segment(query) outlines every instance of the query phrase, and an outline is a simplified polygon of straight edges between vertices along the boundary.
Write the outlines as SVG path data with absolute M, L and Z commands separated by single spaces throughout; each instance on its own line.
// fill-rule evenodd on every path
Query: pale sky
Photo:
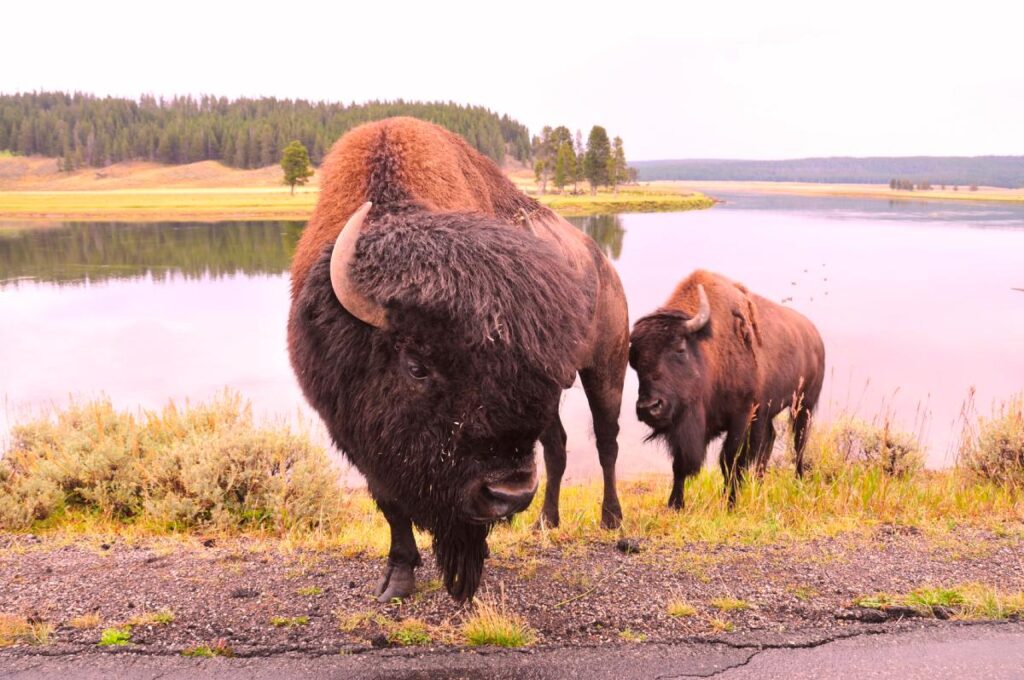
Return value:
M 952 2 L 711 1 L 697 2 L 504 2 L 229 2 L 181 0 L 171 3 L 37 0 L 4 5 L 0 46 L 0 92 L 59 89 L 125 96 L 199 94 L 295 97 L 349 102 L 382 99 L 448 100 L 482 105 L 521 120 L 534 132 L 546 123 L 584 130 L 596 123 L 623 137 L 630 160 L 670 158 L 783 158 L 815 156 L 1024 154 L 1024 2 L 979 0 Z

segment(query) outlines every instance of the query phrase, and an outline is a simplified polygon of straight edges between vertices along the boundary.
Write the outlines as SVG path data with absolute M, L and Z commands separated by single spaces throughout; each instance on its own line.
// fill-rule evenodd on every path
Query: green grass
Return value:
M 212 643 L 193 646 L 182 650 L 181 655 L 186 657 L 199 658 L 224 657 L 229 658 L 234 656 L 234 652 L 225 639 L 218 639 Z
M 409 618 L 393 625 L 387 634 L 387 638 L 390 642 L 404 646 L 428 645 L 431 641 L 431 635 L 428 626 L 423 622 L 417 619 Z
M 477 598 L 472 612 L 463 622 L 461 629 L 465 642 L 471 646 L 482 646 L 486 645 L 510 648 L 518 648 L 532 645 L 536 640 L 536 634 L 522 617 L 508 610 L 504 603 L 496 604 Z
M 99 646 L 123 646 L 129 644 L 132 636 L 130 626 L 114 628 L 107 628 L 102 631 L 100 640 L 98 643 Z
M 309 625 L 309 617 L 305 615 L 292 617 L 274 616 L 269 619 L 272 626 L 290 628 Z
M 308 586 L 297 589 L 296 593 L 301 596 L 313 597 L 321 595 L 324 591 L 322 587 L 316 586 Z
M 852 602 L 855 606 L 883 610 L 890 607 L 910 607 L 927 616 L 934 613 L 934 609 L 939 607 L 954 612 L 954 618 L 965 620 L 997 620 L 1024 616 L 1024 591 L 1006 592 L 995 587 L 979 583 L 968 583 L 954 586 L 923 586 L 904 594 L 880 593 L 857 598 Z
M 602 191 L 593 196 L 588 193 L 579 195 L 563 194 L 547 194 L 536 197 L 540 202 L 561 214 L 567 216 L 616 213 L 659 212 L 674 212 L 710 208 L 715 204 L 715 200 L 699 193 L 687 193 L 656 191 L 644 188 L 629 187 L 620 189 L 617 194 L 609 191 Z

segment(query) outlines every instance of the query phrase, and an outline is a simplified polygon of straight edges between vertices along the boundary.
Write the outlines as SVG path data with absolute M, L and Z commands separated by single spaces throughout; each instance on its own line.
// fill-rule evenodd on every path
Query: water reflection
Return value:
M 139 223 L 107 222 L 79 222 L 50 227 L 0 228 L 0 286 L 27 279 L 62 284 L 173 275 L 189 278 L 280 273 L 287 269 L 294 249 L 305 223 L 301 221 L 266 221 L 260 222 L 189 223 L 173 222 Z
M 622 253 L 623 241 L 626 232 L 622 225 L 622 220 L 620 216 L 610 214 L 568 218 L 569 221 L 593 239 L 607 256 L 614 260 L 618 260 Z
M 825 338 L 829 376 L 821 398 L 825 419 L 849 409 L 870 418 L 891 406 L 903 427 L 924 433 L 933 466 L 951 462 L 946 455 L 960 432 L 955 426 L 961 402 L 974 385 L 980 409 L 1024 387 L 1024 295 L 1013 288 L 1024 288 L 1024 206 L 911 204 L 882 201 L 788 197 L 726 196 L 726 203 L 710 210 L 680 213 L 573 218 L 572 222 L 591 236 L 616 263 L 634 319 L 662 304 L 675 284 L 695 267 L 714 269 L 745 283 L 754 291 L 798 309 L 814 321 Z M 156 408 L 170 399 L 207 399 L 228 385 L 252 400 L 259 414 L 301 416 L 314 424 L 287 362 L 285 330 L 289 301 L 287 267 L 303 225 L 299 222 L 208 223 L 77 223 L 45 228 L 0 224 L 0 401 L 0 445 L 11 421 L 23 415 L 22 408 L 64 403 L 69 395 L 91 397 L 105 393 L 121 408 Z M 569 436 L 568 478 L 599 475 L 589 410 L 579 384 L 562 399 L 562 419 Z M 646 430 L 632 414 L 637 391 L 635 373 L 629 371 L 621 419 L 620 462 L 623 474 L 669 470 L 658 445 L 642 443 Z

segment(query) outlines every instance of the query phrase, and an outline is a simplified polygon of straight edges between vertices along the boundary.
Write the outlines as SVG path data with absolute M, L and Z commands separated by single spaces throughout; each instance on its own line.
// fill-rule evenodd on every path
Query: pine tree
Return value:
M 284 172 L 284 183 L 290 186 L 292 196 L 296 185 L 304 185 L 313 174 L 310 164 L 307 149 L 297 140 L 289 143 L 284 149 L 281 160 L 281 166 Z
M 627 166 L 621 137 L 615 136 L 613 143 L 613 149 L 608 161 L 608 169 L 609 181 L 612 186 L 615 193 L 618 193 L 618 184 L 628 181 Z
M 576 160 L 570 141 L 563 141 L 558 148 L 555 165 L 554 176 L 554 184 L 561 192 L 567 183 L 576 175 Z
M 533 153 L 535 160 L 534 168 L 536 181 L 538 182 L 540 195 L 546 193 L 547 184 L 550 174 L 554 167 L 555 157 L 555 151 L 552 147 L 552 130 L 551 126 L 545 126 L 542 130 L 540 135 L 533 138 Z
M 611 156 L 610 145 L 606 130 L 600 126 L 593 126 L 588 137 L 587 148 L 584 158 L 584 175 L 590 184 L 592 195 L 596 195 L 598 186 L 609 184 L 608 167 Z

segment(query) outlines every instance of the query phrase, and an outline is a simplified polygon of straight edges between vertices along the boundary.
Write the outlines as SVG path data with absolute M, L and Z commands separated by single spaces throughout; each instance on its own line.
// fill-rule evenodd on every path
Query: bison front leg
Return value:
M 735 505 L 738 487 L 745 464 L 741 457 L 745 446 L 749 451 L 749 442 L 747 441 L 749 433 L 749 421 L 746 417 L 734 422 L 727 432 L 720 455 L 719 463 L 725 482 L 725 491 L 728 497 L 728 506 L 731 511 Z
M 414 540 L 411 519 L 392 504 L 377 502 L 389 524 L 391 533 L 391 543 L 385 572 L 376 589 L 377 600 L 381 602 L 388 602 L 396 598 L 403 599 L 412 595 L 415 591 L 414 569 L 423 563 Z
M 668 501 L 668 507 L 675 510 L 681 510 L 684 506 L 684 489 L 686 479 L 697 474 L 703 462 L 706 450 L 704 428 L 699 419 L 691 417 L 682 421 L 675 434 L 675 443 L 672 450 L 673 460 L 673 480 L 671 492 Z

